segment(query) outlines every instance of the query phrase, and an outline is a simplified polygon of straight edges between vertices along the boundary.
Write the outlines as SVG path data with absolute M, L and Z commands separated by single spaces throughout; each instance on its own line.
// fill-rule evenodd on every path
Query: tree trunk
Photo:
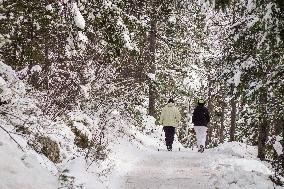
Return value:
M 236 123 L 237 110 L 236 103 L 236 99 L 233 93 L 235 88 L 233 84 L 231 86 L 231 93 L 232 97 L 230 101 L 231 107 L 231 119 L 230 134 L 230 142 L 235 141 L 235 137 Z
M 156 12 L 154 4 L 153 3 L 151 18 L 151 24 L 150 22 L 151 27 L 149 35 L 149 52 L 148 56 L 149 60 L 149 73 L 154 74 L 155 74 L 156 69 L 155 60 L 156 40 L 157 27 L 156 29 L 157 22 L 156 17 Z M 155 86 L 154 81 L 150 80 L 149 83 L 149 105 L 148 109 L 149 115 L 156 117 L 156 108 L 155 110 L 156 94 L 157 94 Z
M 212 123 L 208 123 L 208 133 L 206 139 L 206 145 L 209 145 L 211 143 L 212 137 L 213 128 L 212 119 L 213 110 L 212 99 L 212 95 L 213 87 L 212 89 L 213 81 L 211 79 L 210 74 L 208 77 L 209 86 L 208 87 L 209 91 L 208 89 L 208 109 L 211 117 L 211 121 L 210 122 Z
M 260 106 L 260 121 L 258 129 L 259 134 L 258 137 L 258 158 L 262 159 L 260 160 L 265 160 L 265 154 L 266 156 L 265 150 L 265 146 L 268 136 L 268 131 L 269 131 L 268 127 L 268 123 L 266 107 L 267 103 L 267 89 L 265 88 L 264 87 L 261 91 L 260 98 L 260 102 L 259 100 Z
M 281 135 L 282 133 L 282 139 L 283 137 L 282 141 L 281 146 L 282 144 L 282 154 L 280 155 L 281 159 L 282 171 L 283 174 L 284 170 L 284 141 L 283 143 L 284 135 L 284 117 L 283 116 L 279 119 L 281 119 L 280 123 L 281 125 L 282 131 Z
M 225 105 L 224 98 L 222 95 L 222 100 L 223 100 L 221 108 L 221 116 L 220 123 L 221 121 L 220 136 L 220 143 L 223 143 L 225 138 L 224 132 L 225 130 L 225 122 L 224 124 L 225 120 Z
M 282 169 L 284 169 L 284 142 L 282 139 L 282 151 L 281 160 L 282 162 L 281 161 L 282 165 Z M 282 117 L 281 120 L 282 132 L 282 136 L 284 140 L 284 117 Z

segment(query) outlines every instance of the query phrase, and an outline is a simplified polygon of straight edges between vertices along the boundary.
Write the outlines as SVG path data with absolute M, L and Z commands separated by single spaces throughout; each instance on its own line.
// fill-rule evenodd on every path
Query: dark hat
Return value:
M 171 97 L 168 101 L 168 103 L 174 103 L 173 97 L 172 99 Z

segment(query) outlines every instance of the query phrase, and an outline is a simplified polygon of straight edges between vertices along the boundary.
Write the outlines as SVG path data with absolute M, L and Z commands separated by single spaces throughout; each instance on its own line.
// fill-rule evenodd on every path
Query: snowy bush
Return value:
M 10 101 L 14 98 L 18 97 L 25 94 L 25 88 L 23 83 L 19 79 L 17 76 L 15 71 L 9 66 L 0 61 L 0 100 L 3 101 Z

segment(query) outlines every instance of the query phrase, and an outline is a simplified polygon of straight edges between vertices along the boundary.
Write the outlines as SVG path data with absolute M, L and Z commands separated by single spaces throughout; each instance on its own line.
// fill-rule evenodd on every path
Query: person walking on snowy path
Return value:
M 177 107 L 175 106 L 174 101 L 171 97 L 168 101 L 168 104 L 162 109 L 160 117 L 160 122 L 163 126 L 163 130 L 165 133 L 165 138 L 166 144 L 168 151 L 171 151 L 172 149 L 172 145 L 174 140 L 174 136 L 176 127 L 178 127 L 180 119 L 181 119 L 181 115 Z
M 205 105 L 205 101 L 203 99 L 199 99 L 197 103 L 198 103 L 197 107 L 194 110 L 192 118 L 192 121 L 194 125 L 195 134 L 196 134 L 198 148 L 198 152 L 204 152 L 206 137 L 208 126 L 207 126 L 210 121 L 210 117 L 208 109 L 203 105 Z

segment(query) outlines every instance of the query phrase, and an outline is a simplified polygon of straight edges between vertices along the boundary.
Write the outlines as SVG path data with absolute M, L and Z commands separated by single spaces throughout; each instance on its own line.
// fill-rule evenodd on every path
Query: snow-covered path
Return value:
M 269 178 L 272 173 L 267 163 L 259 161 L 256 157 L 256 148 L 242 143 L 233 142 L 223 144 L 216 148 L 208 149 L 203 153 L 198 153 L 196 148 L 193 150 L 184 148 L 180 151 L 176 150 L 172 152 L 164 151 L 156 151 L 155 148 L 151 147 L 133 156 L 129 156 L 130 154 L 124 153 L 124 167 L 120 164 L 120 170 L 126 174 L 121 174 L 120 180 L 124 182 L 120 184 L 120 187 L 110 187 L 110 189 L 118 188 L 129 189 L 203 189 L 216 188 L 223 189 L 268 189 L 275 188 L 279 189 L 284 187 L 274 185 Z M 123 167 L 127 168 L 123 171 Z
M 208 184 L 209 179 L 213 171 L 206 169 L 206 166 L 202 166 L 202 163 L 206 157 L 206 153 L 202 154 L 190 150 L 184 151 L 184 148 L 183 151 L 178 151 L 170 152 L 166 151 L 154 152 L 145 157 L 145 159 L 141 160 L 133 168 L 125 177 L 125 188 L 128 189 L 146 189 L 150 188 L 161 189 L 174 189 L 172 188 L 179 189 L 191 188 L 198 189 L 206 189 L 210 188 Z

